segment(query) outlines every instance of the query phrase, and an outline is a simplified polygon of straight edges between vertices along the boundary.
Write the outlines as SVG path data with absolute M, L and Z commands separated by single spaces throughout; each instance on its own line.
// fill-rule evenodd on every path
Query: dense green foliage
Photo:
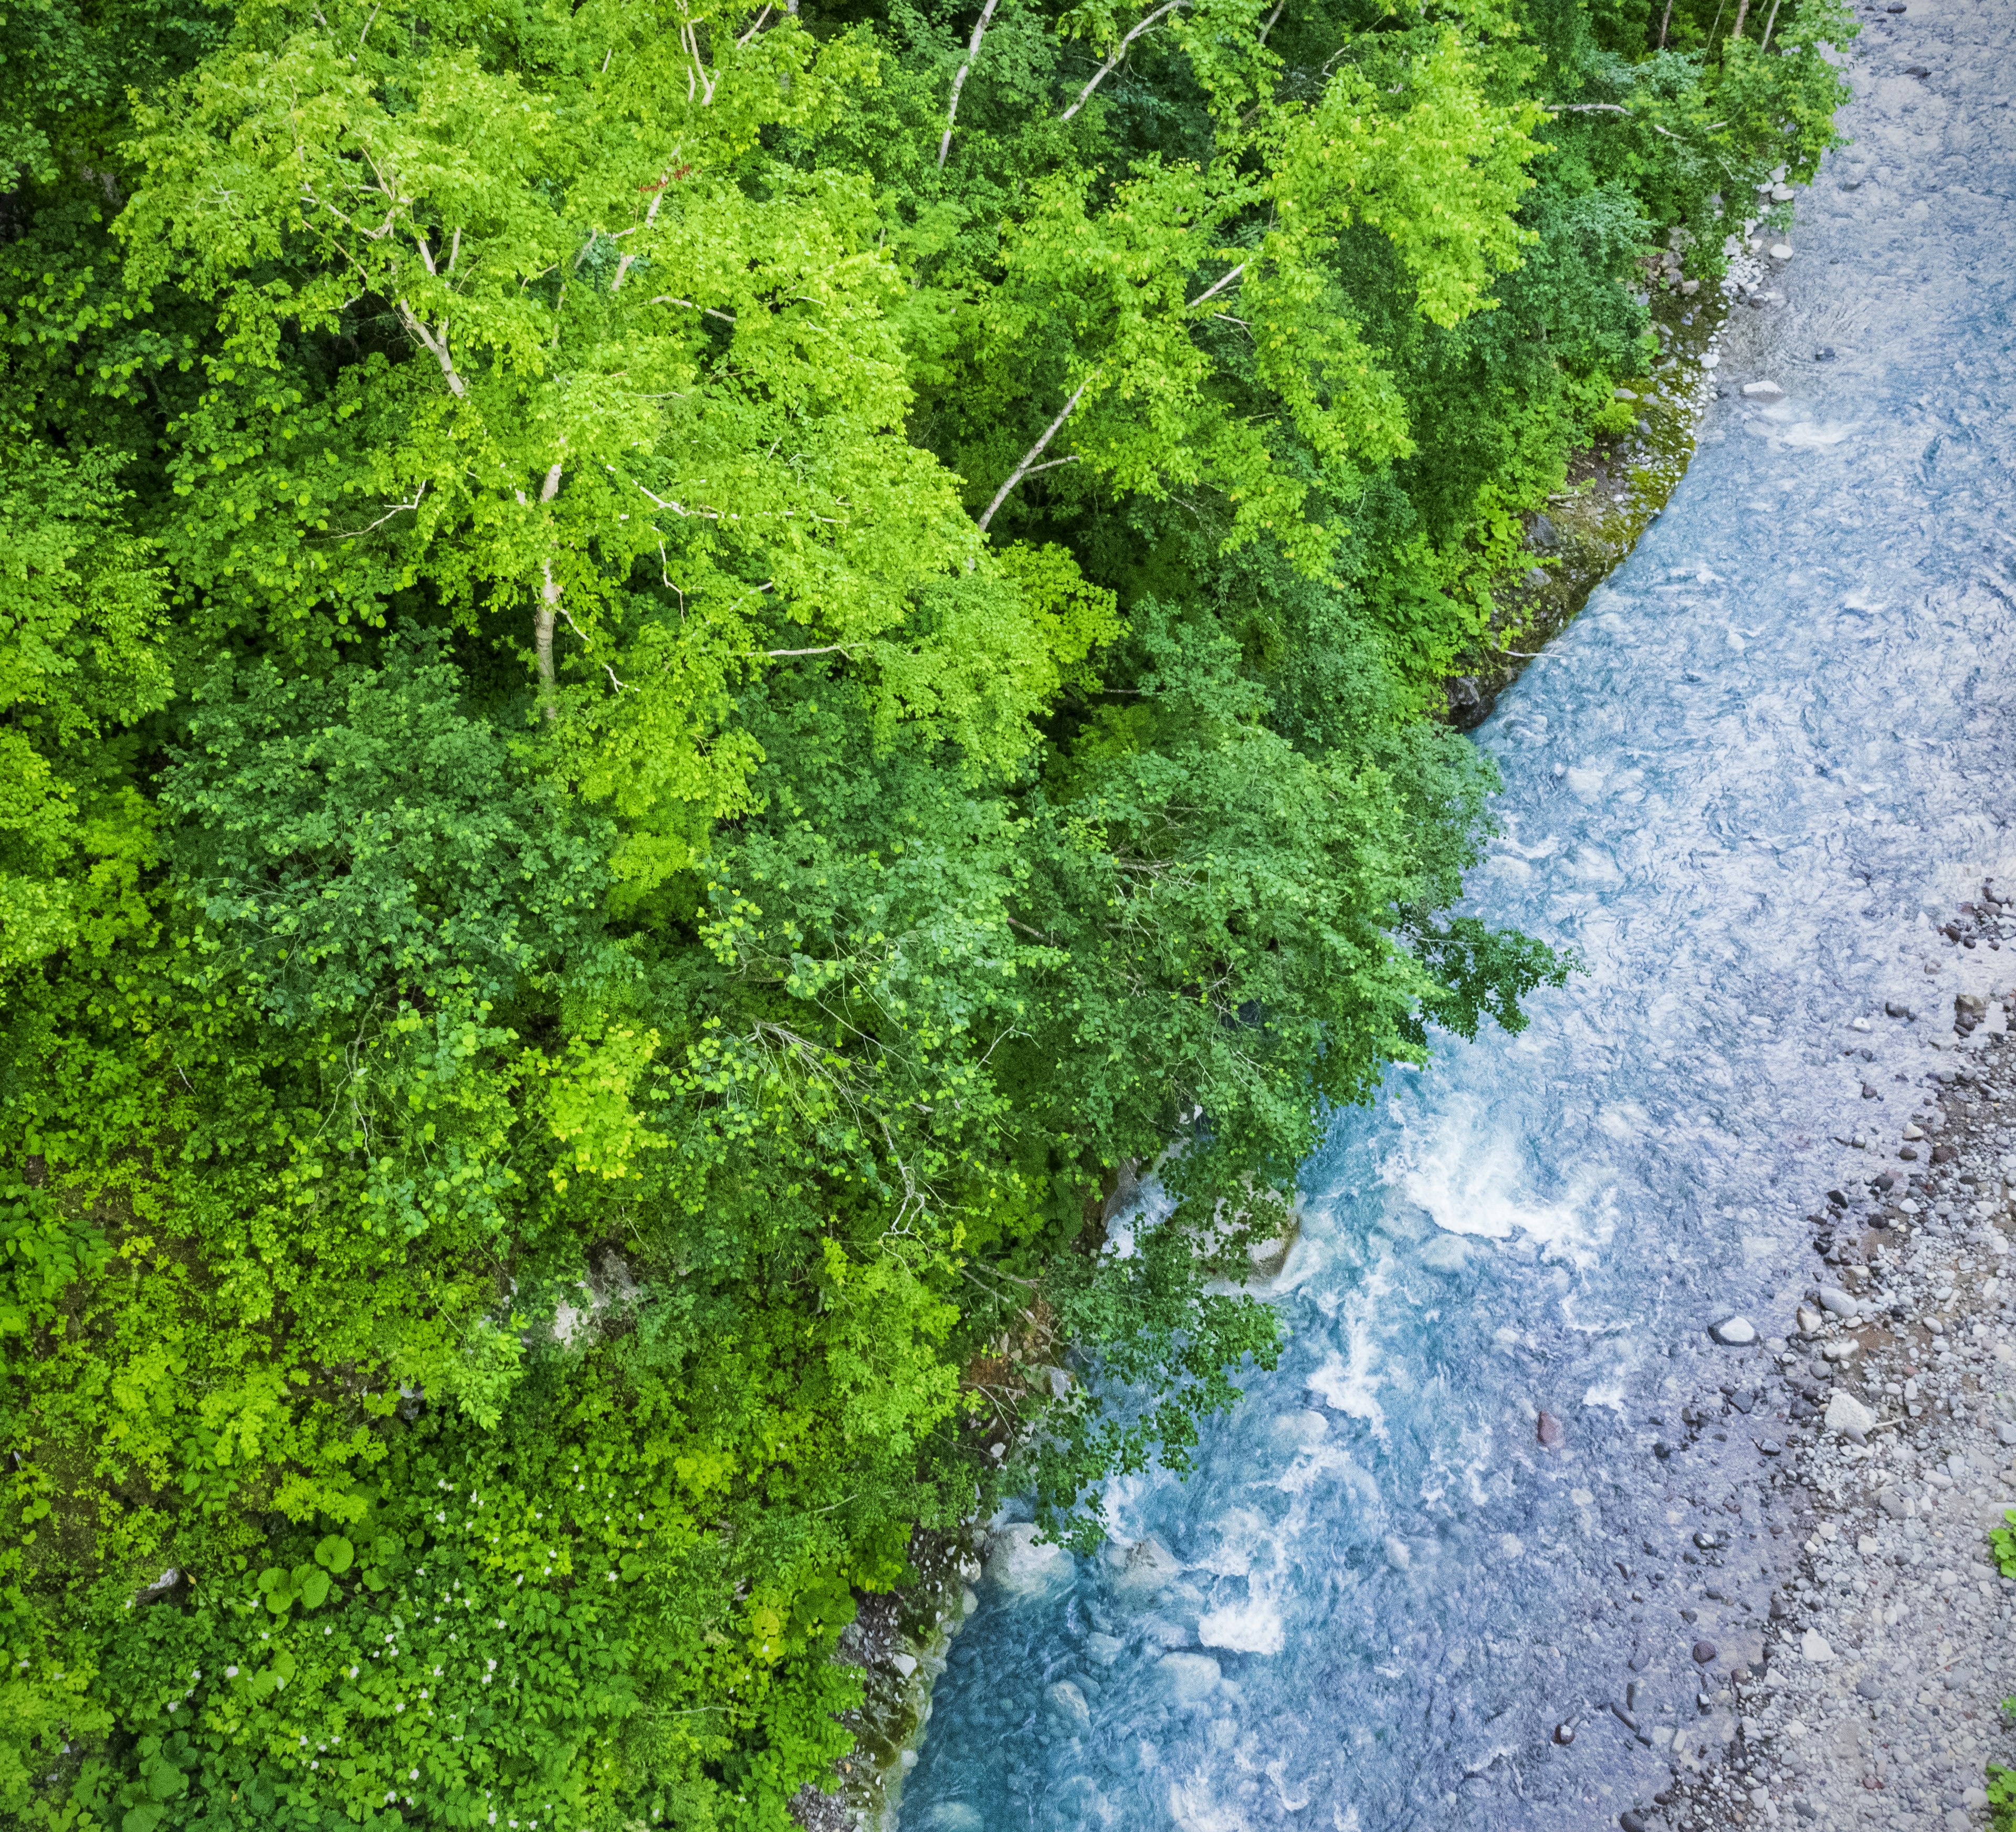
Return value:
M 901 1582 L 913 1540 L 1021 1487 L 1060 1534 L 1093 1534 L 1103 1474 L 1186 1453 L 1276 1331 L 1228 1274 L 1280 1226 L 1325 1113 L 1561 974 L 1545 948 L 1453 912 L 1489 821 L 1489 768 L 1431 712 L 1539 502 L 1651 355 L 1640 258 L 1677 225 L 1701 275 L 1766 171 L 1808 172 L 1832 134 L 1834 0 L 1781 0 L 1767 21 L 1596 0 L 1175 0 L 1150 8 L 873 0 L 708 15 L 679 0 L 472 5 L 465 0 L 0 0 L 0 1320 L 6 1458 L 0 1496 L 0 1816 L 35 1828 L 765 1826 L 845 1747 L 846 1671 L 826 1658 L 859 1593 Z M 1173 1212 L 1121 1243 L 1103 1215 L 1122 1179 L 1156 1164 Z

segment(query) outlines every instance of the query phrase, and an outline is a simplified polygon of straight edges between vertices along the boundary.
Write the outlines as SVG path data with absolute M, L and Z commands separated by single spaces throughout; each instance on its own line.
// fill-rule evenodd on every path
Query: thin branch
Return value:
M 362 48 L 370 29 L 382 7 L 382 0 L 380 5 L 374 5 L 360 33 L 358 41 L 358 48 Z
M 701 308 L 692 301 L 676 296 L 661 295 L 654 297 L 648 304 L 669 303 L 698 311 L 733 326 L 737 322 L 733 315 L 711 308 Z M 625 257 L 625 264 L 630 257 Z
M 977 525 L 981 532 L 986 532 L 993 517 L 1017 484 L 1020 483 L 1041 457 L 1046 447 L 1075 409 L 1097 371 L 1094 372 L 1075 391 L 1055 419 L 1035 443 L 1006 480 L 1001 486 Z
M 459 399 L 466 395 L 466 384 L 455 369 L 445 329 L 437 338 L 419 319 L 404 299 L 395 301 L 395 308 L 405 326 L 435 358 L 453 394 Z
M 736 41 L 738 49 L 746 47 L 757 34 L 769 16 L 773 7 L 767 2 L 762 8 L 755 21 L 746 33 Z
M 1229 271 L 1208 289 L 1186 303 L 1186 310 L 1193 309 L 1208 301 L 1236 281 L 1242 275 L 1249 263 L 1243 261 Z
M 954 122 L 963 85 L 980 49 L 984 35 L 999 0 L 987 0 L 970 38 L 966 57 L 956 74 L 951 91 L 945 124 L 938 156 L 938 167 L 941 170 L 945 167 L 952 137 Z
M 816 647 L 745 652 L 751 655 L 761 655 L 771 658 L 791 657 L 815 656 L 833 653 L 851 653 L 850 646 L 837 644 Z
M 1060 121 L 1067 121 L 1072 118 L 1111 72 L 1118 67 L 1133 41 L 1168 13 L 1189 4 L 1190 0 L 1164 0 L 1164 3 L 1139 22 L 1125 36 L 1105 63 L 1086 85 L 1075 101 L 1061 113 Z
M 1618 104 L 1600 103 L 1562 104 L 1549 103 L 1543 105 L 1544 111 L 1550 114 L 1586 112 L 1602 113 L 1637 118 L 1632 110 Z M 1657 134 L 1685 144 L 1685 136 L 1671 131 L 1657 123 L 1644 121 Z M 1707 124 L 1701 131 L 1711 133 L 1727 125 L 1726 121 Z
M 710 106 L 715 92 L 717 79 L 710 76 L 698 43 L 697 23 L 689 20 L 683 23 L 680 28 L 681 43 L 688 53 L 689 104 L 698 92 L 701 106 Z
M 1261 31 L 1257 41 L 1258 45 L 1264 45 L 1267 38 L 1279 18 L 1285 4 L 1285 0 L 1277 0 L 1277 4 Z
M 344 540 L 358 538 L 374 531 L 398 513 L 411 511 L 416 512 L 427 487 L 426 480 L 423 480 L 411 501 L 385 506 L 386 513 L 363 528 L 330 537 L 334 539 Z

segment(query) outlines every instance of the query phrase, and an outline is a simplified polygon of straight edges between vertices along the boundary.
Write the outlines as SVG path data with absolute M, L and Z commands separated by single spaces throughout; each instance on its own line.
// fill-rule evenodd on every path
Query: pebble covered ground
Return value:
M 1985 1765 L 2016 1765 L 2016 1735 L 2000 1706 L 2016 1685 L 2011 1657 L 2016 1581 L 2000 1577 L 1988 1539 L 2016 1498 L 2016 1287 L 2011 1183 L 2016 1171 L 2016 1042 L 2008 1033 L 2016 966 L 1999 944 L 2016 941 L 2016 911 L 1990 886 L 1957 912 L 1921 963 L 1923 984 L 1849 1022 L 1841 1050 L 1866 1062 L 1886 1114 L 1845 1139 L 1864 1164 L 1823 1195 L 1812 1218 L 1820 1272 L 1783 1336 L 1730 1357 L 1720 1411 L 1781 1456 L 1766 1534 L 1751 1535 L 1758 1575 L 1777 1578 L 1765 1618 L 1723 1637 L 1738 1658 L 1729 1666 L 1703 1612 L 1704 1718 L 1725 1707 L 1712 1740 L 1692 1724 L 1666 1737 L 1682 1752 L 1672 1787 L 1619 1819 L 1626 1832 L 1790 1822 L 1841 1832 L 1889 1827 L 1967 1831 L 1985 1823 Z

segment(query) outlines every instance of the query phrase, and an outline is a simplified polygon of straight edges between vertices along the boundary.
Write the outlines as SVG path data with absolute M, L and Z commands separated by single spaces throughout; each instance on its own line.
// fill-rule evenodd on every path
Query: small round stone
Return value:
M 1695 1642 L 1692 1650 L 1693 1657 L 1697 1663 L 1705 1666 L 1712 1663 L 1717 1657 L 1718 1650 L 1712 1642 L 1704 1639 Z

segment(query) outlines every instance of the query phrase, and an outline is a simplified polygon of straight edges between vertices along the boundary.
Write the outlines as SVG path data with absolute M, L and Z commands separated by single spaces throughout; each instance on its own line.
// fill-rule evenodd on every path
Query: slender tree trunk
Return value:
M 954 123 L 963 87 L 982 43 L 985 32 L 999 0 L 987 0 L 972 34 L 966 58 L 957 73 L 952 88 L 946 119 L 938 157 L 938 164 L 941 170 L 945 164 L 952 138 Z
M 1743 35 L 1744 24 L 1749 0 L 1740 0 L 1732 30 L 1732 38 L 1741 38 Z
M 1673 0 L 1667 0 L 1661 17 L 1658 38 L 1658 49 L 1663 50 L 1666 45 Z
M 1766 27 L 1760 42 L 1760 50 L 1768 49 L 1780 5 L 1780 0 L 1773 0 Z
M 556 614 L 562 592 L 555 574 L 550 552 L 542 561 L 542 583 L 539 603 L 535 614 L 535 647 L 540 707 L 543 717 L 549 722 L 556 718 L 556 679 L 553 657 L 553 639 Z M 562 476 L 562 464 L 557 461 L 548 470 L 538 498 L 542 505 L 550 503 L 556 495 Z M 524 491 L 517 492 L 521 506 L 527 502 Z

